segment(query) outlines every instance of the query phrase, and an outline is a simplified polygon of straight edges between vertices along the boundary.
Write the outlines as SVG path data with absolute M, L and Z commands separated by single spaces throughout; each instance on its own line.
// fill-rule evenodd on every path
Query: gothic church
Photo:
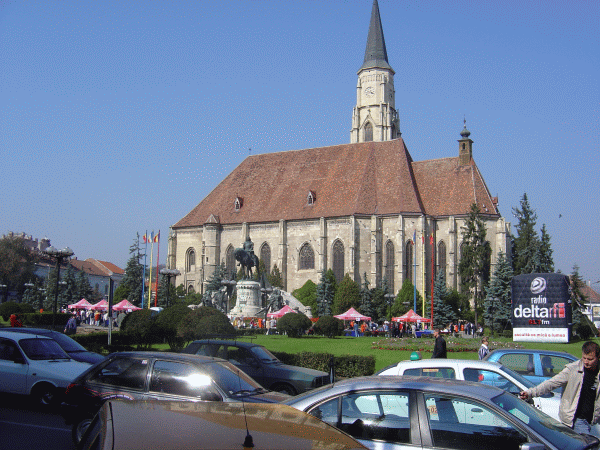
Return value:
M 170 228 L 168 266 L 180 270 L 175 284 L 183 283 L 188 291 L 202 292 L 216 267 L 224 262 L 228 270 L 236 268 L 233 252 L 249 235 L 254 244 L 254 251 L 270 270 L 277 264 L 284 281 L 284 289 L 291 292 L 310 280 L 318 284 L 321 271 L 331 268 L 339 282 L 347 272 L 360 285 L 365 274 L 372 287 L 386 279 L 393 293 L 397 293 L 405 279 L 410 279 L 423 294 L 430 291 L 431 280 L 437 271 L 444 271 L 448 287 L 457 288 L 460 282 L 458 272 L 463 225 L 473 203 L 478 204 L 487 228 L 487 237 L 492 250 L 492 271 L 499 252 L 506 253 L 509 225 L 499 213 L 497 198 L 492 197 L 473 159 L 473 143 L 466 125 L 460 134 L 456 156 L 424 161 L 414 161 L 401 136 L 398 113 L 395 107 L 394 72 L 388 60 L 377 0 L 373 1 L 364 61 L 358 72 L 356 105 L 353 110 L 350 144 L 249 156 L 206 197 L 184 217 Z

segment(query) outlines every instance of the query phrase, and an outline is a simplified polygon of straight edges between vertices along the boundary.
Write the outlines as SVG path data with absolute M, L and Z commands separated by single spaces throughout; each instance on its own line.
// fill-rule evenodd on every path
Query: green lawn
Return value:
M 376 359 L 375 371 L 400 361 L 409 359 L 412 352 L 412 348 L 419 349 L 423 358 L 430 358 L 433 347 L 433 339 L 429 338 L 414 339 L 409 337 L 404 340 L 411 346 L 411 350 L 392 350 L 376 348 L 385 345 L 389 340 L 371 337 L 340 337 L 333 339 L 311 336 L 294 339 L 278 335 L 259 335 L 251 341 L 261 345 L 272 351 L 292 353 L 298 353 L 303 351 L 331 353 L 335 356 L 344 355 L 373 355 Z M 583 341 L 565 344 L 551 343 L 529 343 L 523 342 L 513 343 L 512 339 L 500 338 L 491 339 L 490 345 L 491 349 L 507 346 L 513 347 L 518 345 L 523 348 L 542 349 L 548 350 L 565 351 L 580 358 Z M 462 359 L 478 359 L 477 352 L 449 352 L 447 356 Z M 473 345 L 478 348 L 479 340 L 463 339 L 455 340 L 458 342 L 471 341 Z M 450 339 L 447 347 L 450 351 L 453 346 Z M 595 339 L 594 340 L 600 344 L 600 339 Z M 250 340 L 250 338 L 241 338 L 245 340 Z

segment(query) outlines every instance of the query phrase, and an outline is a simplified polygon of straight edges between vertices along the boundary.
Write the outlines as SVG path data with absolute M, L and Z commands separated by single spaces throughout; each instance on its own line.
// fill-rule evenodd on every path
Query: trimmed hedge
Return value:
M 272 352 L 276 357 L 286 364 L 309 368 L 326 372 L 329 372 L 329 364 L 332 357 L 334 360 L 335 374 L 336 378 L 347 378 L 368 375 L 372 375 L 375 371 L 375 360 L 374 356 L 368 356 L 346 355 L 335 357 L 332 354 L 326 353 L 302 352 L 297 354 L 291 354 L 284 352 Z

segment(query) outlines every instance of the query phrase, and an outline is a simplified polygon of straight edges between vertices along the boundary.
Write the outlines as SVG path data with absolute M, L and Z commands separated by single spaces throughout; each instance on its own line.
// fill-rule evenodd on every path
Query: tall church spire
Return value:
M 389 64 L 377 0 L 373 2 L 364 61 L 358 72 L 357 95 L 357 103 L 353 111 L 351 135 L 351 143 L 374 141 L 384 141 L 398 138 L 400 135 L 398 114 L 395 108 L 394 71 Z
M 371 16 L 364 59 L 364 62 L 360 70 L 371 68 L 377 68 L 388 69 L 393 71 L 388 62 L 387 52 L 381 22 L 378 4 L 377 0 L 374 0 L 372 9 Z

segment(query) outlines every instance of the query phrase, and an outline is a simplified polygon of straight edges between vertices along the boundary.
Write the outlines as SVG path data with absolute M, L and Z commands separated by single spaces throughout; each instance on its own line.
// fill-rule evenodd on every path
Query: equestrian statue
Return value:
M 259 262 L 258 258 L 254 253 L 254 245 L 249 236 L 247 236 L 246 240 L 243 244 L 243 248 L 235 248 L 234 253 L 235 258 L 239 263 L 242 268 L 243 272 L 243 279 L 251 279 L 252 275 L 252 268 L 254 267 L 258 269 Z

